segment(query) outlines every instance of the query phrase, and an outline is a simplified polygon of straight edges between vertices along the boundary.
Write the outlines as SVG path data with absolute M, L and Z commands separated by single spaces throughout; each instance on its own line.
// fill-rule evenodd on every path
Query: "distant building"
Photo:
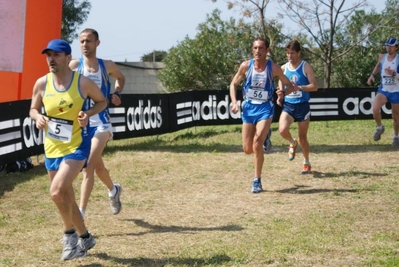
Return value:
M 123 93 L 128 94 L 146 94 L 169 93 L 162 85 L 158 78 L 158 73 L 165 65 L 161 62 L 115 62 L 119 69 L 124 75 L 126 80 L 124 88 Z M 111 76 L 111 83 L 113 87 L 115 81 Z

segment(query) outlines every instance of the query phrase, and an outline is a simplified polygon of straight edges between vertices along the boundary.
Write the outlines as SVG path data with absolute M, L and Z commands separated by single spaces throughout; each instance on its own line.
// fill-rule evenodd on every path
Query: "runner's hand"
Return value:
M 119 95 L 115 93 L 111 95 L 111 103 L 115 105 L 115 106 L 119 106 L 121 103 L 121 97 L 119 93 Z
M 78 122 L 81 127 L 86 127 L 88 124 L 88 120 L 89 118 L 85 112 L 81 111 L 80 111 L 78 115 Z
M 39 115 L 37 116 L 35 122 L 37 129 L 42 130 L 44 129 L 46 125 L 49 120 L 49 118 L 41 114 L 37 114 Z
M 232 114 L 236 114 L 238 111 L 238 107 L 237 103 L 233 103 L 231 109 L 231 111 L 234 113 Z

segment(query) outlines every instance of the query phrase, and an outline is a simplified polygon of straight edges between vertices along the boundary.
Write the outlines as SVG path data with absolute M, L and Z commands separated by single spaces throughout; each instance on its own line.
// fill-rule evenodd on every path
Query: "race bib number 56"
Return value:
M 48 137 L 55 140 L 61 141 L 65 143 L 69 143 L 71 141 L 73 125 L 73 121 L 49 117 L 48 128 Z
M 250 88 L 247 93 L 247 97 L 252 100 L 256 100 L 264 102 L 265 101 L 268 99 L 268 92 L 266 90 L 262 89 L 256 89 Z

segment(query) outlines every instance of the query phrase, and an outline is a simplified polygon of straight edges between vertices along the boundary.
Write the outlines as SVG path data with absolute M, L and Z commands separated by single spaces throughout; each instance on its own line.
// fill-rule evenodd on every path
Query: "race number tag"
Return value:
M 246 95 L 250 100 L 255 101 L 265 102 L 268 98 L 268 91 L 264 90 L 264 88 L 260 88 L 258 89 L 253 87 L 249 89 Z
M 302 96 L 302 92 L 300 89 L 299 91 L 295 91 L 285 96 L 288 98 L 301 98 Z
M 382 81 L 383 85 L 393 85 L 397 84 L 395 82 L 395 77 L 391 76 L 383 76 L 382 79 L 383 77 Z
M 48 137 L 52 139 L 60 141 L 65 143 L 69 143 L 71 141 L 73 125 L 73 121 L 49 117 L 48 128 Z

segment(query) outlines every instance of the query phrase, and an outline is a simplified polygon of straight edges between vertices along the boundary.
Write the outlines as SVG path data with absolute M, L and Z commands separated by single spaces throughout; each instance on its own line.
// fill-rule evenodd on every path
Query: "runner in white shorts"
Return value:
M 391 37 L 385 44 L 387 53 L 379 55 L 378 60 L 367 82 L 368 86 L 375 82 L 374 77 L 379 71 L 381 74 L 381 83 L 379 87 L 373 103 L 373 117 L 376 123 L 376 129 L 374 133 L 374 141 L 379 141 L 385 130 L 384 126 L 382 124 L 381 110 L 382 106 L 389 102 L 391 102 L 394 133 L 392 144 L 393 147 L 399 147 L 399 135 L 398 137 L 399 129 L 399 84 L 397 72 L 398 72 L 399 58 L 397 52 L 399 43 L 396 38 Z
M 83 179 L 81 187 L 81 195 L 79 208 L 84 219 L 86 209 L 92 189 L 94 185 L 94 172 L 107 187 L 111 212 L 116 215 L 120 212 L 122 205 L 120 199 L 122 188 L 120 184 L 114 184 L 105 166 L 101 156 L 107 142 L 113 138 L 112 127 L 109 114 L 108 105 L 105 110 L 94 116 L 90 117 L 90 124 L 92 136 L 91 143 L 91 150 L 87 166 L 83 171 Z M 119 70 L 114 62 L 110 60 L 103 60 L 96 57 L 96 51 L 97 47 L 100 43 L 98 33 L 93 29 L 85 29 L 80 33 L 79 38 L 83 58 L 72 60 L 70 63 L 70 69 L 76 70 L 92 80 L 97 84 L 103 94 L 106 98 L 110 97 L 110 101 L 115 105 L 120 105 L 121 101 L 121 91 L 123 90 L 125 79 L 123 75 Z M 110 92 L 111 90 L 109 76 L 115 77 L 115 91 L 111 96 Z

